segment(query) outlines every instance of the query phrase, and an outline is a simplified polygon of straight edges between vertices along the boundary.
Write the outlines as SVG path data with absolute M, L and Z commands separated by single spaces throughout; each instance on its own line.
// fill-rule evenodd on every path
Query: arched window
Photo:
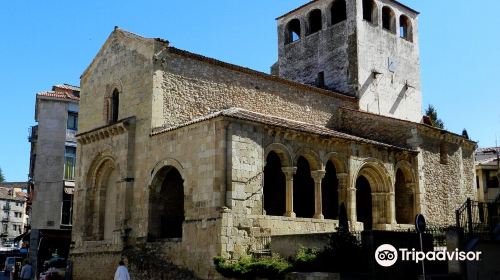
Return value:
M 321 10 L 317 9 L 315 9 L 309 13 L 309 34 L 312 34 L 321 30 L 322 28 L 322 15 Z
M 386 6 L 382 8 L 382 24 L 383 28 L 392 32 L 392 33 L 396 33 L 395 15 L 391 8 L 390 8 Z
M 149 209 L 149 220 L 148 241 L 154 241 L 159 239 L 172 238 L 182 238 L 182 227 L 184 220 L 184 193 L 183 180 L 180 173 L 175 167 L 169 166 L 165 166 L 157 173 L 150 190 Z
M 301 30 L 300 21 L 297 19 L 293 19 L 287 24 L 286 28 L 285 39 L 285 43 L 290 43 L 299 40 L 301 36 Z
M 375 24 L 377 23 L 377 7 L 374 1 L 372 0 L 363 0 L 363 19 L 372 23 Z
M 332 5 L 331 8 L 331 24 L 333 25 L 342 21 L 346 20 L 347 16 L 346 11 L 346 4 L 345 0 L 335 0 Z
M 410 20 L 407 16 L 403 15 L 401 15 L 399 21 L 400 19 L 400 37 L 412 42 L 412 36 L 413 38 L 412 31 L 412 25 Z
M 119 93 L 117 89 L 115 89 L 112 94 L 111 98 L 110 111 L 110 120 L 109 118 L 110 123 L 115 123 L 118 121 L 119 111 Z
M 264 186 L 263 190 L 264 196 L 264 209 L 267 215 L 278 216 L 282 216 L 286 211 L 286 185 L 285 176 L 282 170 L 282 165 L 281 160 L 278 155 L 274 152 L 270 152 L 266 159 L 266 165 L 264 169 Z
M 293 198 L 294 212 L 296 213 L 296 217 L 312 218 L 314 216 L 315 208 L 315 202 L 314 181 L 311 175 L 311 171 L 309 163 L 306 158 L 300 156 L 297 161 L 297 170 L 293 177 Z

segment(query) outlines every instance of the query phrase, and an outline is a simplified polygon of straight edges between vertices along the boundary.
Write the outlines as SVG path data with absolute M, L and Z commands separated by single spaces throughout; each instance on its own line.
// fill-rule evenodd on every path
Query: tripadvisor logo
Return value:
M 467 252 L 456 249 L 453 251 L 444 250 L 424 252 L 415 250 L 414 248 L 410 250 L 405 248 L 399 248 L 399 251 L 393 246 L 389 244 L 384 244 L 379 246 L 375 252 L 375 259 L 380 266 L 387 267 L 394 265 L 400 256 L 401 261 L 409 261 L 417 263 L 425 261 L 447 261 L 451 260 L 458 261 L 479 261 L 482 252 L 478 251 L 473 251 Z

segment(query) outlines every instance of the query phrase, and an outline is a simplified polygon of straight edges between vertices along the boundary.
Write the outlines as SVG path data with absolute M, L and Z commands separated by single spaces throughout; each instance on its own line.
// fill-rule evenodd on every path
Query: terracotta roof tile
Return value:
M 37 96 L 47 97 L 61 99 L 66 100 L 70 100 L 79 101 L 80 99 L 80 98 L 70 93 L 65 92 L 49 91 L 45 91 L 37 93 Z
M 74 91 L 78 91 L 78 92 L 80 91 L 80 87 L 67 84 L 58 84 L 53 86 L 53 90 L 56 91 L 56 88 L 69 90 Z
M 416 152 L 416 151 L 405 148 L 384 143 L 343 133 L 326 127 L 298 121 L 291 120 L 269 115 L 266 115 L 239 108 L 231 108 L 225 110 L 219 111 L 193 120 L 178 126 L 163 129 L 152 133 L 152 135 L 157 135 L 165 132 L 174 130 L 182 127 L 201 122 L 221 116 L 229 117 L 237 119 L 249 121 L 277 127 L 281 127 L 303 132 L 335 138 L 370 144 L 407 151 Z

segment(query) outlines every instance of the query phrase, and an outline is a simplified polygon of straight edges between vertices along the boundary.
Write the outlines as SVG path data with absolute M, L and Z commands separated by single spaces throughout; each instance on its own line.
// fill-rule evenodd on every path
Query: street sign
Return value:
M 417 214 L 415 218 L 415 227 L 417 232 L 420 233 L 424 233 L 426 229 L 426 222 L 424 216 L 421 214 Z

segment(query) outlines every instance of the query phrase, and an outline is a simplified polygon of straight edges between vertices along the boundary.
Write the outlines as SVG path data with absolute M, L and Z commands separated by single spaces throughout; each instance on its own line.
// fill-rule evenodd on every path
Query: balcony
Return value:
M 29 133 L 28 138 L 29 142 L 35 142 L 37 140 L 38 136 L 38 127 L 37 125 L 35 126 L 31 126 L 29 129 Z
M 8 222 L 10 220 L 8 216 L 3 216 L 2 218 L 2 222 Z
M 11 209 L 11 208 L 10 204 L 6 204 L 2 207 L 4 208 L 2 209 L 7 211 Z

